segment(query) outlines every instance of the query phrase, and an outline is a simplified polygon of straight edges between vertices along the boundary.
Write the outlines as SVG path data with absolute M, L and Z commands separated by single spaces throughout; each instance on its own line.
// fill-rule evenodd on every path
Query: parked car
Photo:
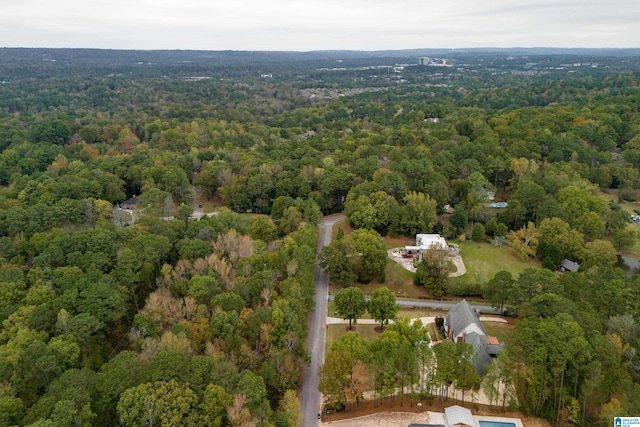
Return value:
M 403 258 L 412 258 L 415 256 L 411 253 L 405 253 L 403 256 Z

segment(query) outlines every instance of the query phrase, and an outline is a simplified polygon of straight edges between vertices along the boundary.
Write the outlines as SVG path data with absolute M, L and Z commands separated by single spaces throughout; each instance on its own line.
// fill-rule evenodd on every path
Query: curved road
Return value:
M 315 308 L 310 314 L 310 321 L 308 337 L 308 347 L 311 358 L 310 366 L 305 369 L 302 389 L 300 397 L 300 403 L 303 416 L 303 427 L 316 427 L 318 423 L 317 415 L 321 408 L 321 395 L 318 389 L 319 381 L 319 370 L 324 361 L 324 350 L 326 327 L 329 277 L 317 264 L 315 276 Z M 330 243 L 332 235 L 332 228 L 335 223 L 345 218 L 344 214 L 326 217 L 319 226 L 318 245 L 318 251 Z

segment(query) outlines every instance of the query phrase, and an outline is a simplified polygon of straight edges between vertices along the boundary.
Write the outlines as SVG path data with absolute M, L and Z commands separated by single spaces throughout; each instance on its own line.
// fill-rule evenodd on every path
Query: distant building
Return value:
M 566 259 L 564 259 L 559 267 L 559 271 L 564 272 L 577 272 L 579 269 L 580 265 L 576 262 Z
M 128 209 L 132 210 L 136 208 L 138 201 L 137 195 L 133 195 L 131 198 L 122 202 L 122 208 L 124 209 Z
M 73 145 L 74 144 L 79 144 L 83 142 L 82 139 L 82 137 L 77 133 L 75 133 L 71 138 L 69 143 Z
M 317 136 L 317 133 L 313 130 L 311 130 L 305 133 L 296 135 L 296 139 L 300 141 Z
M 422 259 L 422 254 L 433 247 L 437 247 L 438 246 L 444 249 L 448 249 L 449 247 L 447 243 L 445 238 L 444 238 L 438 234 L 416 234 L 416 242 L 415 246 L 405 246 L 404 248 L 405 254 L 409 254 L 415 256 L 419 259 Z

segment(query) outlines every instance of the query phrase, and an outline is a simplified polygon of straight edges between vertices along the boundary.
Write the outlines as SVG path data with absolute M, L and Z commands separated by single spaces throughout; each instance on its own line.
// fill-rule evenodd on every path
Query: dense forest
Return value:
M 462 236 L 509 247 L 519 258 L 539 260 L 543 268 L 527 270 L 515 278 L 507 272 L 454 289 L 435 263 L 419 265 L 415 281 L 434 297 L 462 296 L 486 299 L 516 319 L 514 337 L 486 375 L 512 389 L 513 402 L 524 414 L 544 417 L 559 424 L 608 425 L 613 417 L 640 413 L 639 307 L 640 280 L 617 267 L 617 254 L 636 254 L 637 226 L 622 205 L 640 198 L 640 63 L 626 51 L 582 52 L 405 52 L 397 55 L 333 52 L 299 54 L 166 52 L 0 49 L 0 426 L 137 425 L 297 426 L 300 422 L 298 393 L 309 356 L 306 345 L 307 316 L 313 305 L 318 225 L 325 214 L 344 212 L 355 231 L 324 250 L 321 261 L 335 282 L 345 286 L 377 279 L 381 301 L 386 301 L 382 237 L 434 231 L 453 240 Z M 468 349 L 447 344 L 424 348 L 425 330 L 399 321 L 369 344 L 350 332 L 327 353 L 327 366 L 336 363 L 348 380 L 323 391 L 338 401 L 359 401 L 364 390 L 374 389 L 382 396 L 395 394 L 400 386 L 420 384 L 413 392 L 436 396 L 450 386 L 469 391 L 480 381 L 467 372 Z M 558 275 L 554 271 L 565 258 L 581 263 L 579 271 Z M 448 66 L 418 66 L 418 56 L 445 57 Z M 489 192 L 509 205 L 496 214 L 485 205 Z M 417 361 L 432 363 L 434 374 L 425 379 Z M 382 306 L 368 308 L 384 320 L 394 316 Z M 120 207 L 125 200 L 136 204 L 133 214 Z M 195 211 L 204 209 L 213 214 L 194 218 Z M 495 386 L 495 401 L 506 402 Z

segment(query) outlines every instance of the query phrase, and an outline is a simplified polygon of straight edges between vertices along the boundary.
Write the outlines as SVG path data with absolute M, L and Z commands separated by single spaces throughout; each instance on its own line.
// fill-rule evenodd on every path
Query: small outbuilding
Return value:
M 448 426 L 456 426 L 454 425 L 462 426 L 477 427 L 474 419 L 470 410 L 466 408 L 456 405 L 449 407 L 445 408 L 445 416 Z
M 580 266 L 578 263 L 567 259 L 564 259 L 561 264 L 559 268 L 560 272 L 577 272 Z
M 122 208 L 132 210 L 136 208 L 138 201 L 137 195 L 133 195 L 131 198 L 122 202 Z

